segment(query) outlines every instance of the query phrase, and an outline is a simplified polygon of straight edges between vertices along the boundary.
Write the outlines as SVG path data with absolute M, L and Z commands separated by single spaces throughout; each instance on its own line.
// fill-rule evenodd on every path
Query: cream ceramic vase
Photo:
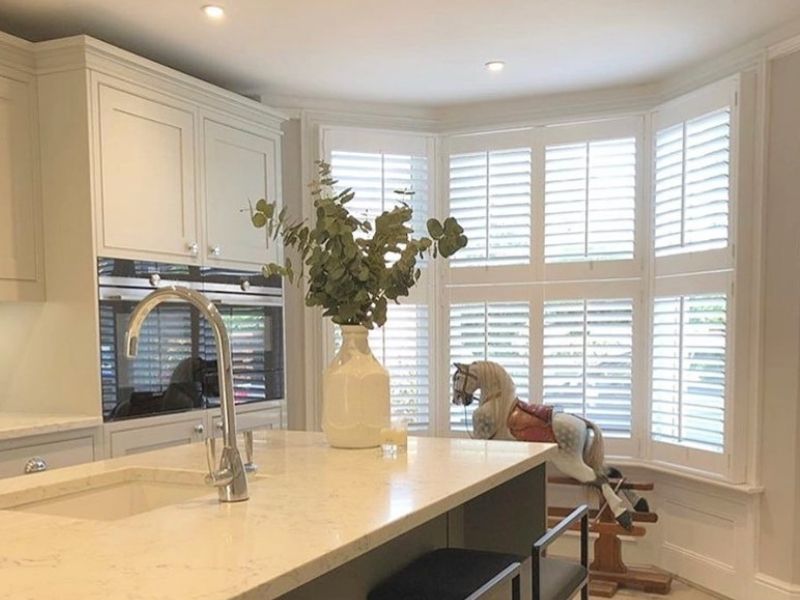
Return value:
M 368 330 L 362 326 L 341 326 L 343 341 L 340 350 L 323 374 L 323 429 L 331 446 L 342 448 L 364 448 L 380 446 L 381 430 L 389 426 L 390 418 L 389 373 L 372 354 L 368 341 Z

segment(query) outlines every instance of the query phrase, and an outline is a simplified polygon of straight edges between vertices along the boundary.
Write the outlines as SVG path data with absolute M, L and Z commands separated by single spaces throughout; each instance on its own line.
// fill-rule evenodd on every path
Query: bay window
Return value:
M 392 374 L 392 414 L 408 416 L 417 431 L 458 436 L 471 431 L 471 408 L 450 406 L 452 363 L 490 360 L 502 364 L 514 378 L 519 398 L 534 403 L 545 403 L 595 421 L 607 436 L 607 453 L 705 472 L 732 480 L 744 471 L 732 468 L 733 439 L 734 323 L 745 322 L 735 311 L 738 124 L 740 79 L 731 78 L 660 106 L 646 114 L 588 122 L 536 126 L 497 132 L 435 136 L 323 127 L 323 155 L 332 161 L 334 177 L 357 191 L 352 207 L 367 217 L 392 206 L 394 189 L 414 189 L 415 230 L 431 215 L 457 217 L 469 238 L 469 246 L 448 261 L 426 264 L 421 283 L 401 305 L 390 307 L 387 327 L 370 335 L 373 349 Z

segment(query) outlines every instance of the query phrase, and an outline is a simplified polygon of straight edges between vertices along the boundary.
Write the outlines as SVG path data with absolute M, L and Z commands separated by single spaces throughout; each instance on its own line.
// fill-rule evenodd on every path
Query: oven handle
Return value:
M 202 292 L 214 303 L 219 305 L 246 306 L 260 306 L 283 307 L 283 297 L 275 296 L 265 296 L 254 294 L 240 294 L 212 292 Z
M 216 304 L 231 306 L 259 306 L 282 307 L 284 302 L 280 296 L 265 296 L 254 294 L 207 292 L 203 294 Z M 134 288 L 99 286 L 99 300 L 104 301 L 140 301 L 153 291 L 148 288 Z

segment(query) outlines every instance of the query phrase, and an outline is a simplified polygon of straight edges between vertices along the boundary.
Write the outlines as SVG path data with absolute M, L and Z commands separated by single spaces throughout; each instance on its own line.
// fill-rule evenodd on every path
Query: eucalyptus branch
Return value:
M 264 228 L 271 239 L 280 239 L 286 247 L 294 248 L 301 257 L 297 272 L 287 256 L 283 264 L 270 263 L 262 267 L 265 276 L 280 275 L 292 282 L 306 279 L 308 287 L 304 302 L 308 307 L 319 306 L 336 324 L 358 324 L 370 328 L 382 326 L 386 320 L 388 302 L 406 297 L 422 275 L 416 261 L 427 257 L 449 257 L 467 245 L 468 240 L 456 219 L 449 217 L 442 222 L 432 218 L 426 223 L 429 236 L 415 238 L 410 224 L 414 211 L 406 202 L 376 217 L 374 228 L 368 220 L 360 220 L 350 213 L 346 206 L 356 196 L 351 187 L 336 191 L 329 164 L 318 161 L 319 177 L 309 185 L 314 203 L 315 219 L 313 226 L 305 222 L 288 219 L 285 207 L 279 211 L 276 203 L 261 198 L 251 210 L 251 221 L 256 228 Z M 414 194 L 406 190 L 398 191 L 404 198 Z

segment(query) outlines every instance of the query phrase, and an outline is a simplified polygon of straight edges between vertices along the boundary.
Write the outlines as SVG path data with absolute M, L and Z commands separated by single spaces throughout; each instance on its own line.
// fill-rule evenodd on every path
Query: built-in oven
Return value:
M 154 309 L 143 324 L 137 358 L 126 358 L 124 340 L 129 317 L 135 305 L 154 289 L 167 285 L 181 285 L 198 290 L 214 302 L 221 314 L 231 338 L 235 403 L 245 403 L 284 399 L 284 369 L 283 298 L 280 278 L 265 279 L 261 274 L 224 269 L 128 260 L 101 258 L 98 262 L 99 308 L 103 416 L 106 421 L 219 406 L 219 387 L 215 344 L 210 326 L 194 307 L 180 301 L 163 303 Z

